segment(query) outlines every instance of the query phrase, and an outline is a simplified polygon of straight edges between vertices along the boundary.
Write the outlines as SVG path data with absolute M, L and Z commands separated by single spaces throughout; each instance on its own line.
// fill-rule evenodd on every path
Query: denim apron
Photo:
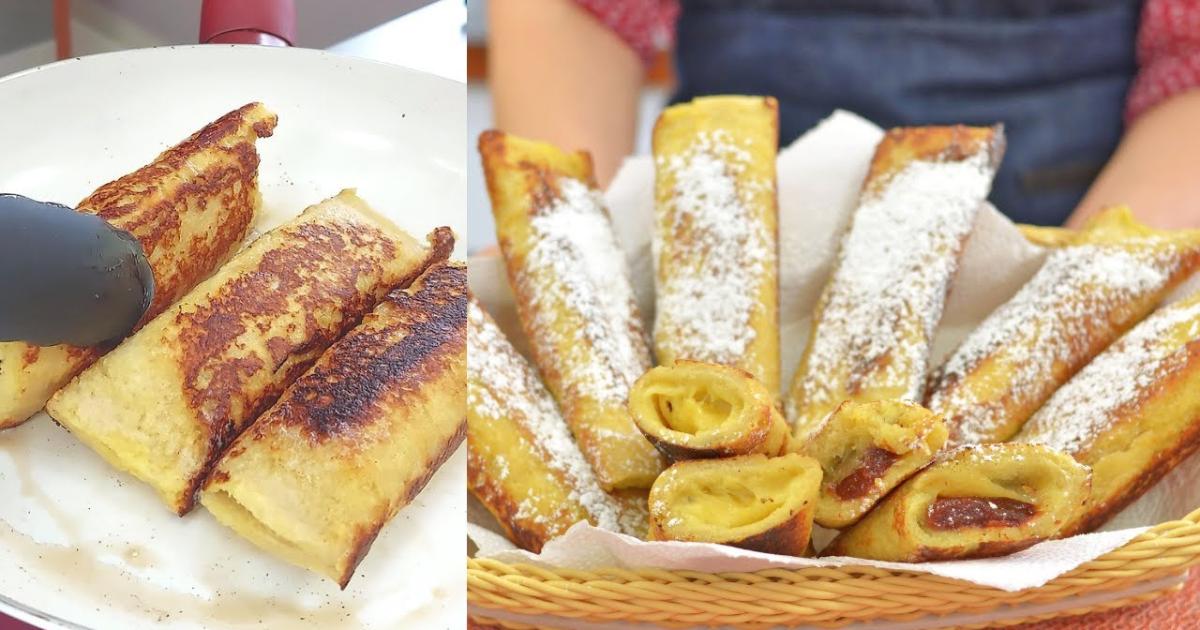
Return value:
M 994 184 L 991 200 L 1014 221 L 1055 225 L 1065 220 L 1115 148 L 1120 137 L 1125 96 L 1136 69 L 1134 46 L 1141 0 L 684 0 L 678 27 L 676 62 L 680 84 L 674 100 L 683 102 L 699 95 L 725 93 L 770 94 L 780 100 L 781 145 L 786 145 L 837 108 L 851 110 L 883 126 L 966 123 L 981 126 L 1003 121 L 1008 141 L 1005 157 Z

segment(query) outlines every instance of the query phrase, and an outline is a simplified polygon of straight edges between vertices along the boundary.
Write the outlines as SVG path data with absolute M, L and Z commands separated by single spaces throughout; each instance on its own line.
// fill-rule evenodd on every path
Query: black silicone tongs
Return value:
M 38 201 L 18 195 L 0 194 L 0 341 L 23 341 L 42 346 L 69 344 L 83 346 L 101 345 L 121 339 L 130 332 L 149 307 L 154 293 L 153 275 L 140 243 L 129 233 L 115 228 L 99 217 L 80 213 L 62 205 Z

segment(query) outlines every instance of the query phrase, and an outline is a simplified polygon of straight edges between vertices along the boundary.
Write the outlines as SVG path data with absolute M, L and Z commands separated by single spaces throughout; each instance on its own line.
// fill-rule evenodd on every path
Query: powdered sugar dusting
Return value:
M 651 361 L 624 258 L 597 193 L 579 180 L 563 177 L 558 179 L 559 196 L 548 206 L 539 209 L 531 221 L 532 245 L 516 280 L 526 286 L 532 313 L 530 340 L 540 345 L 539 360 L 550 361 L 566 392 L 564 406 L 569 407 L 576 398 L 589 398 L 602 404 L 623 406 L 633 382 L 649 368 Z M 641 439 L 630 421 L 630 433 Z
M 750 321 L 759 304 L 757 298 L 764 282 L 774 282 L 777 257 L 774 235 L 762 222 L 754 205 L 755 196 L 765 190 L 774 190 L 774 182 L 766 178 L 738 180 L 752 160 L 748 138 L 735 140 L 726 130 L 698 133 L 693 143 L 683 152 L 656 157 L 656 167 L 674 180 L 672 202 L 668 208 L 659 208 L 652 246 L 657 275 L 655 333 L 659 346 L 676 357 L 732 365 L 741 365 L 756 335 Z M 666 274 L 661 271 L 664 254 L 671 268 Z
M 803 404 L 822 408 L 835 406 L 851 392 L 867 387 L 891 387 L 903 392 L 902 400 L 920 401 L 930 346 L 964 243 L 972 228 L 977 211 L 988 193 L 994 170 L 988 149 L 983 148 L 960 161 L 914 160 L 873 193 L 865 192 L 841 245 L 836 267 L 817 308 L 819 319 L 799 377 L 799 391 L 787 403 L 788 418 L 806 425 L 821 418 L 799 418 Z
M 1038 443 L 1073 454 L 1087 447 L 1099 433 L 1107 429 L 1122 408 L 1137 402 L 1139 398 L 1174 372 L 1187 366 L 1189 358 L 1187 343 L 1200 339 L 1200 294 L 1184 301 L 1163 308 L 1139 324 L 1086 366 L 1071 380 L 1056 392 L 1028 423 L 1016 440 Z
M 935 376 L 929 403 L 930 409 L 947 417 L 952 424 L 950 441 L 957 444 L 988 441 L 1006 412 L 1005 402 L 1025 402 L 1034 408 L 1054 391 L 1053 373 L 1066 365 L 1068 375 L 1091 358 L 1092 348 L 1104 348 L 1106 338 L 1115 337 L 1120 329 L 1110 323 L 1115 314 L 1128 309 L 1130 303 L 1165 288 L 1178 264 L 1172 248 L 1155 247 L 1155 237 L 1148 237 L 1138 246 L 1114 244 L 1086 244 L 1054 250 L 1038 273 L 1009 301 L 996 310 L 962 344 Z M 1012 374 L 993 400 L 982 400 L 961 383 L 987 358 L 1003 362 Z
M 1024 452 L 1030 447 L 1020 446 L 1015 446 L 1010 443 L 991 443 L 987 444 L 967 444 L 943 449 L 935 459 L 935 464 L 962 459 L 968 459 L 981 462 L 996 462 L 1001 461 L 1001 456 L 1005 455 L 1015 462 L 1022 462 L 1025 458 Z
M 540 453 L 546 465 L 562 475 L 571 498 L 583 506 L 598 527 L 620 532 L 620 509 L 614 499 L 602 490 L 593 472 L 573 439 L 550 394 L 537 377 L 531 365 L 519 355 L 495 324 L 472 299 L 468 311 L 468 406 L 484 421 L 517 423 L 528 436 L 534 449 Z M 537 518 L 529 512 L 532 503 L 523 500 L 518 506 L 518 518 Z M 501 476 L 508 474 L 508 461 L 497 462 Z
M 624 500 L 619 502 L 621 512 L 619 517 L 620 529 L 624 533 L 636 536 L 644 536 L 646 531 L 649 514 L 647 502 L 643 501 Z

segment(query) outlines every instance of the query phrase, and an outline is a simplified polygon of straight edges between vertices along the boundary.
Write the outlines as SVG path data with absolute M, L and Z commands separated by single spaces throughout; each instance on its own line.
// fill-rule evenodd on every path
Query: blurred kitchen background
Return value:
M 201 0 L 0 0 L 0 76 L 63 58 L 134 48 L 179 44 L 196 44 L 198 38 Z M 297 46 L 329 50 L 401 65 L 461 81 L 465 81 L 465 30 L 466 8 L 463 0 L 295 0 L 297 19 Z
M 478 135 L 493 126 L 493 116 L 487 82 L 487 47 L 486 0 L 468 0 L 467 38 L 468 42 L 468 137 L 471 143 L 468 152 L 468 251 L 474 254 L 495 244 L 494 224 L 491 213 L 480 159 L 475 144 Z M 649 153 L 651 132 L 656 118 L 668 101 L 673 86 L 672 65 L 669 51 L 660 51 L 647 73 L 641 97 L 635 154 Z

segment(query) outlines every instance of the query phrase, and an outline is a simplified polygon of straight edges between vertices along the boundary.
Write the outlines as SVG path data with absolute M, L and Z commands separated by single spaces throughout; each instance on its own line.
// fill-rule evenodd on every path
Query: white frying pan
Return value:
M 0 190 L 73 205 L 97 186 L 132 170 L 223 113 L 252 100 L 261 100 L 280 115 L 275 137 L 259 141 L 264 214 L 257 228 L 266 230 L 344 187 L 357 187 L 361 196 L 409 232 L 421 236 L 437 225 L 450 225 L 465 241 L 465 85 L 402 68 L 305 49 L 205 45 L 128 51 L 60 62 L 0 79 Z M 466 618 L 463 567 L 465 452 L 453 456 L 419 497 L 385 528 L 346 590 L 256 549 L 200 509 L 181 519 L 169 512 L 145 485 L 115 470 L 41 413 L 27 424 L 0 434 L 0 611 L 44 628 L 329 628 L 460 627 Z

